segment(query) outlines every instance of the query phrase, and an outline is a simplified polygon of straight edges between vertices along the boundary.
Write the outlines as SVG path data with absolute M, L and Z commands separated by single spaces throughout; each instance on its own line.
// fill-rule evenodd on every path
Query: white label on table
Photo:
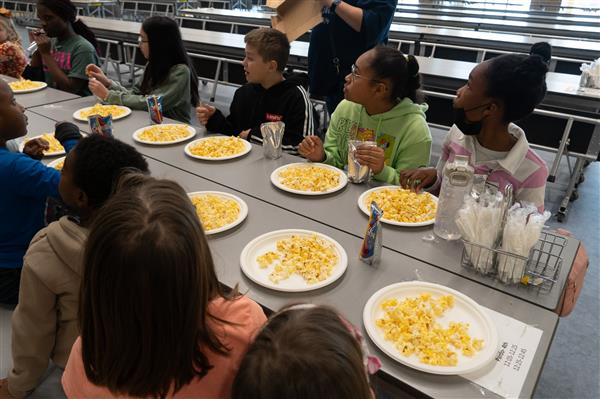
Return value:
M 505 398 L 518 398 L 526 378 L 543 332 L 539 329 L 505 315 L 484 307 L 498 329 L 498 351 L 492 364 L 477 372 L 465 375 L 463 377 Z

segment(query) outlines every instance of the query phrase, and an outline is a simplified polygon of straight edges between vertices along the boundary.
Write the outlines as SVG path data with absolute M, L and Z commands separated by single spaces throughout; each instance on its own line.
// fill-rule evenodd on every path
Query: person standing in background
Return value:
M 332 114 L 338 104 L 344 97 L 343 92 L 344 78 L 350 73 L 351 65 L 363 53 L 379 44 L 387 43 L 389 30 L 398 1 L 394 0 L 320 0 L 323 5 L 323 22 L 315 27 L 311 33 L 308 59 L 309 69 L 310 92 L 312 96 L 324 97 L 327 104 L 328 113 Z

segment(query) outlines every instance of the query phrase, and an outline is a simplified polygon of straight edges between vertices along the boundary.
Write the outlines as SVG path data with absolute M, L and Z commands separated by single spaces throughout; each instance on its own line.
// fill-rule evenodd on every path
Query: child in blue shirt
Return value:
M 0 79 L 0 185 L 2 192 L 0 196 L 0 274 L 0 303 L 17 304 L 20 275 L 24 255 L 31 239 L 44 226 L 44 211 L 47 197 L 59 198 L 58 189 L 60 178 L 60 172 L 53 168 L 48 167 L 35 158 L 41 158 L 44 149 L 48 149 L 48 143 L 43 140 L 33 140 L 27 143 L 23 153 L 10 152 L 6 147 L 6 141 L 27 135 L 27 118 L 21 105 L 17 103 L 12 92 L 7 83 Z M 56 126 L 55 136 L 68 152 L 81 136 L 78 127 L 70 123 L 61 123 Z

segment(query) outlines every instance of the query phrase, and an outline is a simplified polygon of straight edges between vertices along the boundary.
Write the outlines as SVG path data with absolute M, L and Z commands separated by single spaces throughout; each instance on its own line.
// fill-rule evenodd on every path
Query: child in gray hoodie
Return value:
M 148 171 L 147 162 L 134 148 L 115 139 L 92 134 L 81 140 L 67 156 L 62 168 L 59 191 L 64 202 L 78 214 L 78 218 L 65 216 L 38 232 L 32 240 L 25 255 L 20 286 L 19 303 L 12 316 L 12 347 L 13 367 L 5 381 L 0 381 L 0 391 L 7 391 L 15 398 L 23 398 L 36 388 L 47 369 L 50 360 L 63 369 L 68 359 L 72 345 L 79 334 L 77 320 L 83 253 L 89 226 L 96 212 L 111 195 L 114 182 L 125 169 L 136 169 L 143 173 Z

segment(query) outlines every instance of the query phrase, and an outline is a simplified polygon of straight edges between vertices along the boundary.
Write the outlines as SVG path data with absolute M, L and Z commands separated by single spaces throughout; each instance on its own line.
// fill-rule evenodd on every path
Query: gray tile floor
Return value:
M 598 237 L 600 230 L 600 163 L 595 162 L 586 169 L 586 180 L 579 188 L 579 199 L 571 205 L 567 221 L 563 223 L 556 222 L 554 218 L 547 223 L 552 227 L 561 227 L 569 230 L 584 243 L 590 258 L 590 266 L 582 293 L 574 312 L 569 317 L 561 319 L 549 354 L 535 394 L 535 399 L 600 399 L 600 296 L 598 264 L 600 260 L 600 252 Z M 5 377 L 11 366 L 10 343 L 10 309 L 0 307 L 0 378 Z M 546 197 L 546 208 L 555 213 L 564 194 L 568 172 L 566 162 L 562 162 L 557 183 L 548 183 Z M 57 389 L 59 373 L 53 369 L 43 386 L 31 397 L 45 398 L 62 396 Z M 233 88 L 219 86 L 215 105 L 224 111 L 228 110 L 228 101 L 232 98 Z M 433 162 L 438 158 L 445 131 L 433 129 L 434 142 L 433 147 Z M 207 100 L 210 86 L 201 87 L 201 97 Z M 540 153 L 549 165 L 553 158 L 553 154 Z

